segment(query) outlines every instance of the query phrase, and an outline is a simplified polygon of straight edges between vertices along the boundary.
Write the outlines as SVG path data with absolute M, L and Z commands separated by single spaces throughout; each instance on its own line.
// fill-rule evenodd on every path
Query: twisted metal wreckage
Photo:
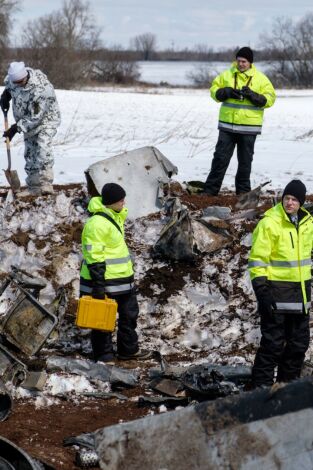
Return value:
M 178 468 L 208 468 L 208 462 L 213 466 L 227 467 L 237 459 L 238 468 L 257 468 L 279 462 L 283 467 L 288 459 L 296 466 L 311 468 L 313 461 L 312 433 L 308 432 L 313 398 L 313 379 L 309 377 L 273 390 L 267 389 L 241 393 L 249 388 L 251 373 L 250 366 L 219 366 L 208 363 L 186 367 L 171 367 L 159 353 L 155 351 L 154 358 L 161 366 L 150 370 L 147 384 L 152 394 L 138 397 L 138 406 L 154 408 L 164 404 L 167 408 L 185 407 L 174 412 L 108 427 L 97 431 L 66 439 L 63 444 L 79 446 L 76 464 L 83 467 L 100 465 L 104 469 Z M 202 253 L 211 253 L 233 243 L 230 227 L 232 223 L 255 217 L 262 186 L 238 198 L 235 213 L 228 207 L 208 207 L 195 217 L 170 190 L 170 179 L 178 169 L 154 147 L 144 147 L 92 165 L 85 173 L 90 194 L 100 193 L 104 182 L 119 181 L 125 187 L 131 219 L 137 218 L 165 208 L 167 216 L 166 222 L 154 247 L 154 251 L 159 256 L 176 260 L 190 260 Z M 17 296 L 1 320 L 0 365 L 0 421 L 8 419 L 12 406 L 12 399 L 6 385 L 21 386 L 30 390 L 43 390 L 48 372 L 63 371 L 85 376 L 91 380 L 110 382 L 114 392 L 92 392 L 83 395 L 128 400 L 116 388 L 137 386 L 141 380 L 138 371 L 100 364 L 87 360 L 50 356 L 47 361 L 47 369 L 39 372 L 29 371 L 26 365 L 11 349 L 12 344 L 25 357 L 35 356 L 62 322 L 66 306 L 65 291 L 59 293 L 58 299 L 48 308 L 38 301 L 40 291 L 46 284 L 44 280 L 35 278 L 13 267 L 0 288 L 0 296 L 10 287 Z M 16 463 L 18 458 L 30 461 L 23 468 L 50 468 L 45 464 L 35 461 L 11 443 L 0 437 L 0 465 L 4 460 L 8 468 L 19 468 Z M 140 205 L 133 189 L 136 180 L 145 196 Z M 15 461 L 9 460 L 7 449 L 11 444 L 14 448 Z M 244 435 L 248 445 L 242 446 L 240 438 Z M 235 458 L 232 449 L 240 446 Z M 193 192 L 193 184 L 188 189 Z

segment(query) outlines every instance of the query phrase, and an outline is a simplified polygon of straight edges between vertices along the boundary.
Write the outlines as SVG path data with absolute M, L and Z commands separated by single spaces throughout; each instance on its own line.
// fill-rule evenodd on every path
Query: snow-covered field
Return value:
M 55 183 L 83 182 L 85 169 L 92 163 L 125 151 L 148 145 L 154 145 L 179 168 L 178 181 L 199 179 L 204 180 L 208 172 L 218 134 L 217 127 L 219 105 L 210 98 L 209 91 L 186 89 L 105 88 L 95 91 L 68 91 L 56 90 L 62 113 L 62 123 L 55 141 Z M 278 97 L 274 106 L 266 111 L 262 135 L 257 138 L 252 175 L 253 187 L 268 179 L 272 179 L 272 187 L 276 189 L 282 188 L 292 177 L 302 178 L 307 186 L 309 191 L 313 192 L 312 143 L 313 127 L 313 91 L 288 91 L 278 91 Z M 12 142 L 13 168 L 17 169 L 21 179 L 25 179 L 22 136 L 17 135 Z M 236 157 L 234 156 L 224 180 L 224 188 L 234 189 L 234 177 L 236 170 Z M 6 168 L 6 158 L 5 145 L 3 141 L 2 168 Z M 0 173 L 0 185 L 6 184 L 5 175 Z

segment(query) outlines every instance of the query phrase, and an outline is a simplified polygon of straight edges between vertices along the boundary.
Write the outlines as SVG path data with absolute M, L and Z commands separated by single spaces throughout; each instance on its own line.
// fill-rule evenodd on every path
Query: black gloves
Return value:
M 89 264 L 88 267 L 93 283 L 92 293 L 92 297 L 98 299 L 104 299 L 105 297 L 105 281 L 104 276 L 106 268 L 106 266 L 105 262 L 101 262 L 103 263 L 97 263 Z
M 262 107 L 266 105 L 267 100 L 264 95 L 259 94 L 250 89 L 248 86 L 244 86 L 246 87 L 242 87 L 241 91 L 242 91 L 244 97 L 250 100 L 252 104 L 253 104 L 258 107 Z
M 3 137 L 7 138 L 8 136 L 10 142 L 18 131 L 17 128 L 17 124 L 15 123 L 6 131 L 4 131 L 3 136 Z
M 276 309 L 276 305 L 274 301 L 270 292 L 269 290 L 267 293 L 262 294 L 262 295 L 257 297 L 259 309 L 260 314 L 269 315 L 273 314 L 273 309 Z
M 252 283 L 258 303 L 259 310 L 260 314 L 271 315 L 273 311 L 277 308 L 272 296 L 271 288 L 266 277 L 257 277 L 252 280 Z
M 7 113 L 10 107 L 11 94 L 10 94 L 9 90 L 5 89 L 2 94 L 0 100 L 0 106 L 3 112 L 3 113 Z
M 231 98 L 232 99 L 238 99 L 238 100 L 242 99 L 242 95 L 240 94 L 239 90 L 235 90 L 234 88 L 230 87 L 225 87 L 217 90 L 216 94 L 216 98 L 220 101 L 224 101 Z

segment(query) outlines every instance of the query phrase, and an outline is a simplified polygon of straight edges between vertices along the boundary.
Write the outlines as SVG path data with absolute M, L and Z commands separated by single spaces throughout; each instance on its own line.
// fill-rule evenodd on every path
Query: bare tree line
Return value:
M 140 77 L 137 61 L 148 60 L 196 61 L 200 64 L 189 76 L 195 86 L 208 86 L 212 79 L 205 63 L 215 61 L 233 61 L 238 46 L 226 49 L 217 50 L 205 44 L 199 44 L 192 48 L 177 49 L 173 46 L 164 50 L 158 48 L 156 35 L 150 32 L 131 37 L 129 48 L 124 48 L 120 46 L 104 47 L 100 38 L 101 32 L 87 0 L 64 0 L 61 9 L 27 22 L 23 28 L 21 38 L 21 47 L 9 48 L 9 35 L 14 14 L 20 7 L 20 0 L 0 0 L 0 71 L 4 74 L 9 61 L 22 60 L 28 65 L 43 70 L 56 87 L 73 88 L 85 83 L 132 83 L 138 81 Z M 260 38 L 260 44 L 264 45 L 254 52 L 256 61 L 267 61 L 269 66 L 266 72 L 276 87 L 313 87 L 313 14 L 310 13 L 298 21 L 286 18 L 278 18 L 273 22 L 272 29 Z

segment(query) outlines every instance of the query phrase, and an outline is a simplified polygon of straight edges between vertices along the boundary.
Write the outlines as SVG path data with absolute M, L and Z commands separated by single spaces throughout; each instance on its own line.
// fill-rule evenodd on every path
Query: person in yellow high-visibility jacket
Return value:
M 252 374 L 254 386 L 272 385 L 274 378 L 274 370 L 278 365 L 277 381 L 282 382 L 290 381 L 299 377 L 310 339 L 309 322 L 309 310 L 311 303 L 311 254 L 313 247 L 313 219 L 310 213 L 303 207 L 306 191 L 305 185 L 299 180 L 292 180 L 285 188 L 282 197 L 282 202 L 267 211 L 253 233 L 252 246 L 248 264 L 253 287 L 256 295 L 261 322 L 261 342 L 255 358 Z
M 134 274 L 132 260 L 124 236 L 124 224 L 129 210 L 124 207 L 126 192 L 121 186 L 115 183 L 106 183 L 102 189 L 101 197 L 94 197 L 89 201 L 88 210 L 92 215 L 87 221 L 82 231 L 82 247 L 83 261 L 80 273 L 80 295 L 90 295 L 94 298 L 103 299 L 106 294 L 117 301 L 118 307 L 117 356 L 120 360 L 140 359 L 148 359 L 151 355 L 149 351 L 139 350 L 136 328 L 139 310 L 134 282 Z M 115 358 L 111 333 L 92 329 L 91 338 L 94 360 L 108 364 L 114 363 Z
M 217 76 L 213 81 L 210 90 L 212 98 L 218 102 L 222 102 L 220 109 L 218 126 L 219 135 L 211 165 L 211 169 L 204 186 L 204 194 L 215 195 L 219 193 L 225 175 L 236 145 L 237 149 L 238 167 L 235 179 L 236 195 L 251 191 L 250 176 L 256 136 L 261 133 L 264 113 L 264 109 L 270 107 L 274 104 L 276 97 L 274 89 L 269 79 L 253 65 L 253 51 L 248 47 L 243 47 L 236 53 L 236 60 L 230 69 Z

